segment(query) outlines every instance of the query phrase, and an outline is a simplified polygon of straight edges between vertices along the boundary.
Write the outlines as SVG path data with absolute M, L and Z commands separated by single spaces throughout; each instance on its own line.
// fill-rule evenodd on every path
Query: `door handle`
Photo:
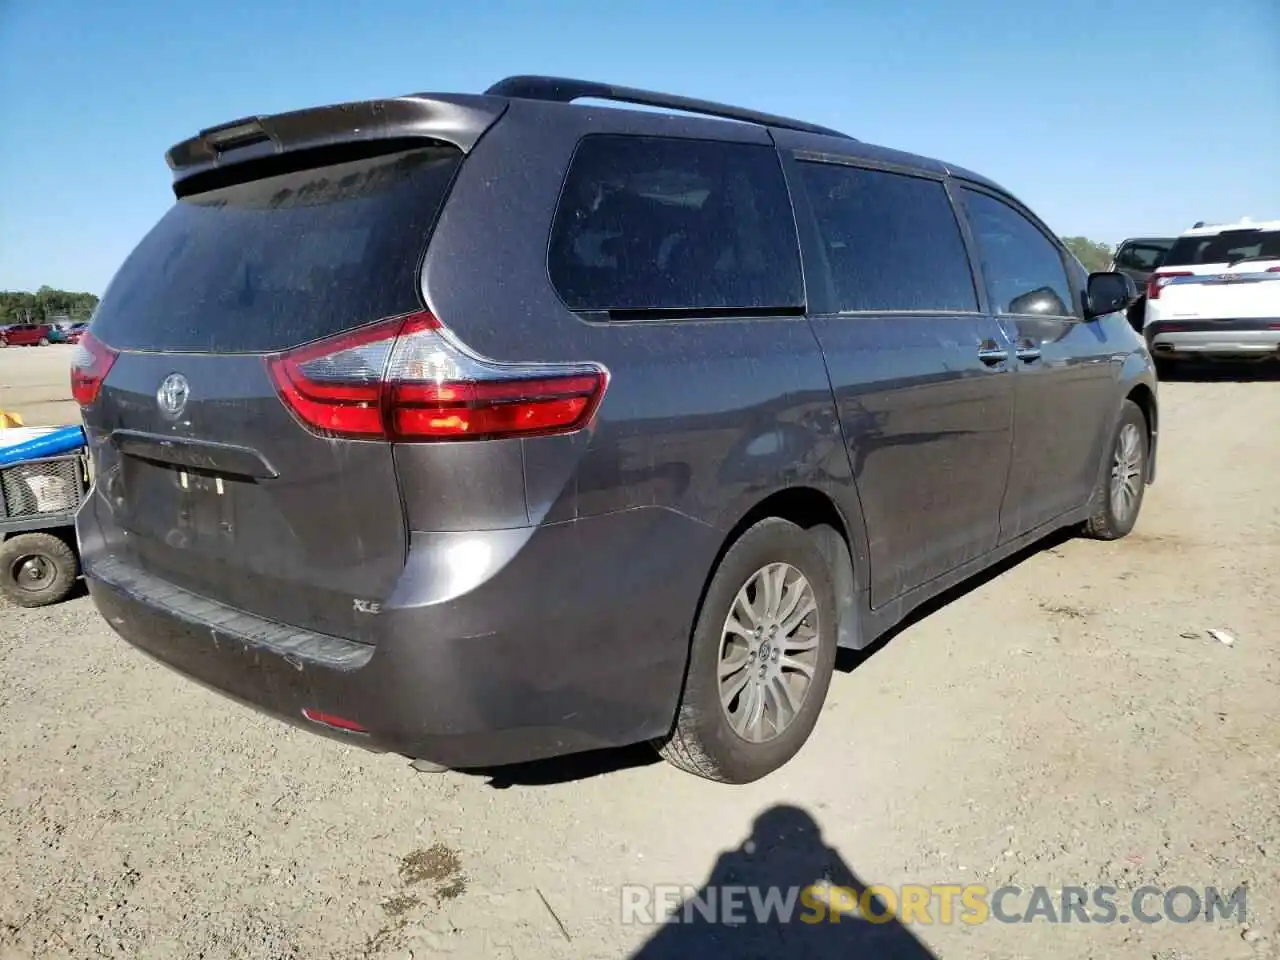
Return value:
M 1009 353 L 1007 349 L 1000 346 L 993 340 L 986 340 L 979 345 L 978 356 L 983 363 L 989 366 L 995 366 L 1007 361 Z
M 1030 340 L 1024 340 L 1019 342 L 1016 348 L 1015 353 L 1018 359 L 1029 363 L 1041 359 L 1041 348 Z

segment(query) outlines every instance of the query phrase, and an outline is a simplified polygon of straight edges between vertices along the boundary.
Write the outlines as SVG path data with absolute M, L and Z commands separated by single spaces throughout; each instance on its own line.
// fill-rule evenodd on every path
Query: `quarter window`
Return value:
M 920 312 L 977 310 L 977 301 L 970 265 L 951 202 L 942 183 L 925 178 L 827 163 L 802 162 L 798 169 L 814 214 L 832 281 L 836 312 L 889 311 Z
M 1074 301 L 1060 251 L 1039 228 L 1011 206 L 984 193 L 964 190 L 965 204 L 980 253 L 986 286 L 993 308 L 998 314 L 1071 316 L 1075 313 L 1071 306 Z
M 554 287 L 572 310 L 590 312 L 619 311 L 795 311 L 804 307 L 804 291 L 794 219 L 779 159 L 773 147 L 725 142 L 617 135 L 593 135 L 583 139 L 574 156 L 552 229 L 548 270 Z

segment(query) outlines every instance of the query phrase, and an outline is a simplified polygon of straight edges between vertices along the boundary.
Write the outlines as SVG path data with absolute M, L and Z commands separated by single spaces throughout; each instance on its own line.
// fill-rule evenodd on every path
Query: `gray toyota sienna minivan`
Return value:
M 1031 211 L 993 182 L 949 164 L 868 144 L 801 121 L 681 97 L 558 78 L 512 77 L 481 95 L 425 94 L 254 117 L 206 130 L 168 151 L 176 202 L 119 268 L 80 347 L 71 375 L 97 469 L 77 528 L 89 590 L 108 624 L 147 654 L 239 700 L 326 735 L 454 768 L 484 767 L 648 740 L 689 772 L 734 783 L 760 778 L 796 755 L 817 722 L 839 647 L 864 648 L 921 603 L 1055 529 L 1076 526 L 1096 538 L 1121 538 L 1134 526 L 1155 461 L 1158 387 L 1144 342 L 1124 320 L 1134 287 L 1117 273 L 1088 274 Z

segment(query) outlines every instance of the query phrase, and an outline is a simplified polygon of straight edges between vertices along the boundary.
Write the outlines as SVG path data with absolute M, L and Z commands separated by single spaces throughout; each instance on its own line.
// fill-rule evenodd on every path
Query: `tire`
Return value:
M 37 532 L 18 535 L 0 543 L 0 594 L 15 604 L 25 607 L 40 607 L 63 601 L 73 588 L 80 571 L 79 561 L 75 551 L 66 541 L 52 534 Z M 31 579 L 34 564 L 35 580 Z
M 1137 522 L 1144 496 L 1149 468 L 1149 434 L 1145 416 L 1134 402 L 1126 398 L 1106 453 L 1094 499 L 1096 511 L 1085 524 L 1085 531 L 1091 538 L 1108 541 L 1119 539 L 1129 534 Z M 1117 481 L 1129 490 L 1128 496 L 1115 490 Z
M 741 785 L 758 780 L 790 761 L 807 741 L 821 711 L 834 669 L 837 644 L 837 608 L 831 570 L 815 540 L 801 528 L 781 518 L 766 518 L 748 529 L 724 555 L 711 581 L 694 628 L 685 681 L 674 727 L 668 738 L 655 744 L 664 759 L 685 771 L 712 780 Z M 755 625 L 737 600 L 767 570 L 784 577 L 773 612 L 781 614 L 792 600 L 813 611 L 796 622 L 798 607 L 786 617 L 762 617 L 762 634 L 725 633 L 731 612 L 749 628 Z M 730 683 L 746 682 L 730 699 L 730 708 L 736 704 L 740 733 L 721 704 L 720 667 L 723 652 L 744 664 L 729 675 Z M 758 609 L 767 609 L 769 599 L 756 592 L 743 595 Z M 783 708 L 782 685 L 798 700 L 795 711 Z M 768 644 L 770 624 L 782 628 L 772 647 Z M 752 716 L 760 720 L 754 728 L 746 723 Z M 808 594 L 797 578 L 807 580 Z
M 42 337 L 39 341 L 38 346 L 48 346 L 50 342 L 48 338 Z

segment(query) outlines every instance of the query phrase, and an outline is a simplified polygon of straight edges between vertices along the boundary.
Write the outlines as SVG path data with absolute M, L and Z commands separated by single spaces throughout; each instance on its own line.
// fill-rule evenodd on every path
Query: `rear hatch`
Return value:
M 1214 234 L 1185 236 L 1178 239 L 1149 285 L 1149 299 L 1159 299 L 1161 318 L 1169 321 L 1280 319 L 1280 229 L 1233 229 Z
M 296 347 L 422 309 L 417 271 L 438 213 L 463 157 L 458 147 L 422 140 L 415 143 L 346 145 L 341 154 L 310 154 L 300 170 L 276 163 L 265 175 L 180 198 L 125 262 L 99 305 L 83 350 L 109 349 L 117 353 L 83 413 L 96 438 L 102 517 L 120 560 L 183 588 L 262 617 L 332 635 L 373 642 L 370 612 L 389 594 L 404 566 L 407 539 L 391 444 L 383 439 L 351 439 L 305 426 L 283 401 L 271 358 Z

